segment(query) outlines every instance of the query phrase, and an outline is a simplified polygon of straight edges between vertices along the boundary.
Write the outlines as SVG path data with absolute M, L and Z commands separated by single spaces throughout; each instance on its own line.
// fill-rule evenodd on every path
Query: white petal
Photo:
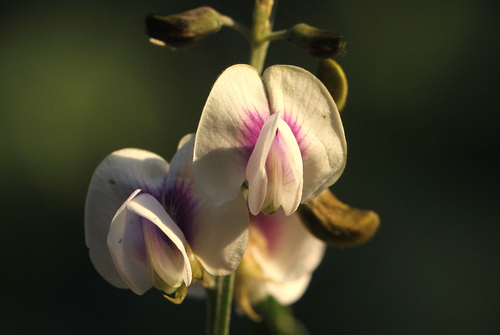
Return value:
M 199 211 L 195 222 L 197 233 L 190 242 L 194 253 L 207 271 L 214 276 L 225 276 L 234 272 L 240 263 L 243 256 L 247 248 L 249 236 L 248 225 L 248 211 L 245 200 L 240 193 L 237 198 L 218 207 L 216 207 L 207 200 L 199 202 Z
M 281 283 L 273 282 L 265 282 L 265 288 L 268 294 L 272 295 L 280 304 L 284 305 L 288 305 L 292 304 L 301 298 L 305 292 L 310 282 L 312 275 L 309 273 L 295 280 Z
M 141 194 L 135 198 L 127 205 L 127 209 L 136 214 L 148 220 L 160 229 L 179 251 L 182 255 L 183 264 L 182 265 L 182 273 L 180 274 L 186 286 L 190 286 L 192 279 L 192 274 L 190 262 L 186 251 L 187 247 L 186 240 L 182 231 L 174 222 L 170 216 L 165 211 L 163 207 L 154 197 L 149 194 Z M 175 277 L 175 273 L 171 276 Z
M 105 158 L 95 171 L 90 184 L 85 205 L 85 232 L 86 244 L 89 249 L 90 257 L 97 270 L 108 282 L 123 289 L 128 287 L 116 270 L 106 243 L 112 219 L 120 207 L 133 191 L 139 188 L 158 196 L 163 186 L 168 169 L 168 163 L 159 156 L 147 151 L 136 149 L 124 149 L 115 152 Z
M 157 227 L 157 226 L 147 220 L 142 220 L 142 229 L 149 263 L 159 277 L 171 287 L 180 287 L 183 281 L 182 279 L 183 267 L 185 263 L 181 252 L 165 238 L 164 234 Z
M 211 197 L 207 196 L 199 189 L 192 172 L 192 162 L 194 141 L 189 141 L 176 154 L 173 159 L 167 180 L 165 191 L 165 207 L 172 218 L 184 233 L 195 255 L 209 273 L 213 275 L 227 275 L 231 273 L 237 268 L 246 249 L 248 241 L 248 213 L 246 203 L 240 191 L 235 199 L 218 206 L 214 205 Z
M 306 230 L 300 220 L 299 215 L 295 213 L 290 216 L 286 216 L 281 208 L 275 213 L 271 215 L 266 215 L 260 214 L 256 217 L 251 217 L 250 224 L 250 237 L 251 241 L 258 241 L 255 243 L 251 243 L 248 250 L 263 271 L 266 278 L 279 282 L 292 281 L 314 271 L 321 261 L 323 257 L 326 247 L 324 243 L 313 236 Z
M 179 142 L 177 149 L 178 150 L 193 139 L 194 139 L 195 135 L 196 134 L 191 133 L 182 137 L 182 138 Z
M 278 126 L 280 142 L 284 155 L 282 155 L 283 164 L 283 180 L 281 204 L 283 208 L 285 215 L 290 215 L 295 212 L 301 201 L 303 184 L 303 164 L 300 149 L 293 133 L 287 123 L 281 120 Z
M 290 305 L 300 299 L 305 292 L 310 282 L 312 276 L 311 272 L 304 275 L 297 279 L 284 282 L 266 281 L 251 279 L 250 278 L 245 281 L 245 285 L 248 292 L 248 296 L 251 303 L 255 304 L 267 298 L 268 294 L 272 296 L 282 305 Z
M 267 190 L 264 189 L 265 193 L 265 199 L 261 207 L 263 212 L 271 213 L 276 211 L 281 206 L 282 198 L 283 176 L 283 164 L 287 162 L 287 153 L 286 148 L 283 148 L 283 143 L 280 143 L 282 139 L 279 132 L 277 130 L 276 132 L 267 156 L 267 159 L 265 163 L 265 172 L 267 176 Z
M 248 181 L 248 186 L 249 190 L 248 195 L 248 205 L 251 213 L 257 215 L 262 208 L 267 195 L 268 185 L 268 178 L 266 168 L 266 163 L 271 146 L 276 136 L 276 132 L 280 118 L 278 114 L 274 114 L 267 120 L 262 128 L 254 149 L 251 155 L 246 168 L 246 178 Z
M 141 217 L 127 209 L 127 205 L 134 199 L 141 190 L 139 189 L 134 192 L 123 204 L 117 212 L 112 221 L 107 238 L 107 242 L 115 270 L 120 274 L 120 278 L 126 283 L 125 287 L 129 287 L 137 294 L 141 295 L 153 286 L 149 272 L 146 250 L 141 225 Z
M 266 93 L 261 77 L 253 67 L 246 65 L 234 65 L 223 72 L 214 85 L 203 110 L 196 135 L 194 154 L 194 175 L 202 190 L 210 196 L 218 204 L 236 198 L 245 179 L 245 168 L 257 140 L 260 130 L 270 114 Z
M 251 213 L 256 216 L 263 208 L 273 212 L 282 206 L 288 216 L 295 211 L 301 200 L 303 174 L 301 153 L 296 140 L 290 128 L 280 117 L 280 113 L 275 113 L 267 120 L 262 129 L 254 150 L 248 162 L 246 173 L 248 184 L 248 205 Z
M 321 82 L 313 75 L 300 67 L 279 65 L 270 67 L 265 71 L 263 77 L 269 97 L 271 110 L 283 113 L 283 119 L 289 125 L 297 140 L 302 154 L 304 177 L 303 189 L 301 202 L 306 202 L 314 197 L 337 180 L 343 171 L 346 162 L 347 148 L 343 127 L 337 108 L 330 94 Z

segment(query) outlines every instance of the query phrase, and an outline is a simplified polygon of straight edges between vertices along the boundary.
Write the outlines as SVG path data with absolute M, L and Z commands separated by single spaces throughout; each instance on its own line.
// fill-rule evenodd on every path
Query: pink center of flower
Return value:
M 282 120 L 280 113 L 275 113 L 268 118 L 262 128 L 247 165 L 246 175 L 248 182 L 249 191 L 248 198 L 249 208 L 252 214 L 256 215 L 262 210 L 266 213 L 272 213 L 282 206 L 288 215 L 295 211 L 301 196 L 303 175 L 302 168 L 302 159 L 299 147 L 294 135 L 287 123 Z

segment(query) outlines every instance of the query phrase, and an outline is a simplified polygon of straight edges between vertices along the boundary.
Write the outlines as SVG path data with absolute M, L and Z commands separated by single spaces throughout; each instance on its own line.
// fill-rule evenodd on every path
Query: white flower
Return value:
M 125 149 L 114 152 L 103 161 L 94 173 L 88 192 L 85 211 L 85 223 L 86 243 L 90 250 L 90 257 L 98 272 L 110 283 L 121 288 L 129 288 L 141 295 L 153 286 L 170 294 L 192 283 L 194 272 L 199 277 L 204 269 L 212 275 L 228 275 L 236 269 L 246 249 L 248 241 L 248 214 L 245 201 L 241 195 L 234 200 L 216 208 L 199 190 L 192 175 L 192 160 L 194 139 L 188 135 L 182 140 L 169 168 L 168 163 L 155 153 L 137 149 Z
M 336 105 L 324 85 L 312 74 L 298 67 L 279 65 L 268 68 L 261 78 L 253 67 L 246 65 L 235 65 L 224 71 L 215 83 L 204 108 L 198 128 L 195 142 L 193 171 L 201 189 L 212 196 L 218 204 L 234 199 L 239 194 L 242 184 L 247 180 L 248 192 L 248 205 L 251 213 L 256 215 L 262 210 L 267 213 L 271 213 L 282 207 L 286 215 L 292 214 L 301 202 L 307 202 L 336 181 L 345 167 L 347 150 L 344 132 Z
M 241 308 L 251 317 L 255 316 L 251 306 L 271 295 L 280 303 L 284 305 L 292 304 L 303 295 L 309 284 L 313 272 L 321 262 L 327 245 L 315 237 L 305 228 L 297 212 L 287 217 L 281 208 L 275 213 L 269 216 L 262 213 L 250 217 L 250 237 L 247 252 L 244 256 L 240 266 L 237 271 L 236 284 L 236 300 Z

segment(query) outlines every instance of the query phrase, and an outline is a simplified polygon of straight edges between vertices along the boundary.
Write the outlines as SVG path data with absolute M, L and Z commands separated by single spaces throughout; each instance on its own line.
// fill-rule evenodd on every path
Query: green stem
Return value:
M 263 70 L 265 58 L 266 58 L 269 41 L 268 37 L 272 30 L 271 16 L 273 11 L 274 0 L 256 0 L 255 5 L 253 19 L 253 23 L 251 45 L 252 49 L 251 51 L 250 64 L 257 69 L 259 73 Z
M 266 40 L 268 41 L 272 41 L 276 40 L 285 39 L 288 33 L 288 30 L 281 30 L 279 31 L 271 32 L 271 33 L 267 35 Z
M 250 39 L 251 47 L 251 51 L 250 64 L 257 69 L 259 73 L 262 72 L 267 51 L 270 41 L 276 39 L 284 38 L 286 32 L 281 31 L 273 34 L 272 29 L 274 12 L 273 10 L 274 0 L 256 0 L 255 4 L 252 29 L 251 34 L 240 24 L 228 17 L 223 17 L 223 24 L 238 31 Z M 234 279 L 235 273 L 224 277 L 220 276 L 215 278 L 215 286 L 206 289 L 207 295 L 207 335 L 229 335 L 229 330 L 234 284 Z
M 223 276 L 215 277 L 215 284 L 213 288 L 207 288 L 207 335 L 229 335 L 229 328 L 233 295 L 234 281 L 234 273 L 228 276 Z

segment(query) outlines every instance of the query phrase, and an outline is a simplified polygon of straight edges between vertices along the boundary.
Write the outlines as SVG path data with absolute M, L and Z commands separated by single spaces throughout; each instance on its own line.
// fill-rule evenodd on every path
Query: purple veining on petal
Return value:
M 302 122 L 299 123 L 298 116 L 294 115 L 292 111 L 285 110 L 283 113 L 283 120 L 288 124 L 294 135 L 300 148 L 302 157 L 304 158 L 307 152 L 307 148 L 309 145 L 305 139 L 306 137 L 306 131 L 302 127 Z
M 240 136 L 239 141 L 242 146 L 241 154 L 245 160 L 248 160 L 254 148 L 258 138 L 261 130 L 267 118 L 265 120 L 259 112 L 254 106 L 254 111 L 246 110 L 244 115 L 248 117 L 246 118 L 240 117 L 242 123 L 244 128 L 240 132 Z
M 136 180 L 136 182 L 139 186 L 143 193 L 147 193 L 151 195 L 156 198 L 160 203 L 161 201 L 162 194 L 163 188 L 163 186 L 157 187 L 151 187 L 151 186 L 148 182 L 144 180 L 144 176 L 140 176 L 140 180 Z M 165 184 L 166 179 L 166 175 L 165 177 L 162 184 Z
M 196 218 L 198 210 L 198 200 L 193 197 L 194 189 L 194 182 L 179 178 L 176 182 L 171 185 L 170 188 L 165 190 L 163 203 L 166 211 L 184 234 L 188 242 L 192 240 L 196 235 L 194 221 Z

